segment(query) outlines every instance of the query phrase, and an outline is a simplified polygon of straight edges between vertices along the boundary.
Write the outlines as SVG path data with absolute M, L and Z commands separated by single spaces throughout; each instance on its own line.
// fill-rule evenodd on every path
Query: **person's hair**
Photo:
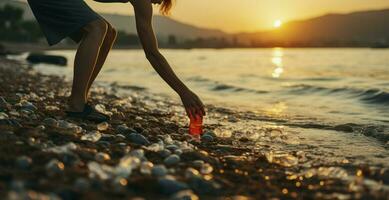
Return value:
M 171 9 L 173 5 L 173 0 L 163 0 L 160 6 L 160 12 L 164 15 L 169 15 Z

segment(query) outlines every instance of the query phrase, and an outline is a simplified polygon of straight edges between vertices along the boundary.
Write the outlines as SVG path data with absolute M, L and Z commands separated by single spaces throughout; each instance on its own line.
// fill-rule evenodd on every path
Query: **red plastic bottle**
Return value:
M 189 133 L 190 134 L 196 136 L 200 136 L 203 132 L 203 117 L 200 115 L 196 115 L 195 117 L 191 116 L 190 118 Z

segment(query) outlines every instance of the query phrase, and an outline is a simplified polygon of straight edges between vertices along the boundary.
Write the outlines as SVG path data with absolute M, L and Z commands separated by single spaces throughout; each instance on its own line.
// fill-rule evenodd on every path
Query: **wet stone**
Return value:
M 19 128 L 23 126 L 17 121 L 13 119 L 0 119 L 0 130 L 13 130 L 15 128 Z
M 87 179 L 83 178 L 79 178 L 74 182 L 73 186 L 75 190 L 80 191 L 85 191 L 89 189 L 90 187 L 90 183 Z
M 98 162 L 103 162 L 107 161 L 111 159 L 109 154 L 101 152 L 97 153 L 95 156 L 95 160 Z
M 130 131 L 129 127 L 126 126 L 128 125 L 120 125 L 116 127 L 115 131 L 116 133 L 125 135 L 126 134 Z
M 74 153 L 64 153 L 66 154 L 62 154 L 61 160 L 66 164 L 64 165 L 73 166 L 77 165 L 81 163 L 80 159 L 78 155 Z
M 22 106 L 22 109 L 33 111 L 39 110 L 37 108 L 37 107 L 30 102 L 24 102 Z
M 206 163 L 202 160 L 196 160 L 194 161 L 193 162 L 193 166 L 197 168 L 200 168 Z
M 7 110 L 11 108 L 11 105 L 2 97 L 0 97 L 0 111 L 3 110 Z
M 105 131 L 109 128 L 109 124 L 107 122 L 103 122 L 97 125 L 97 130 L 100 131 Z
M 6 113 L 2 112 L 0 112 L 0 119 L 8 119 L 9 117 Z
M 180 191 L 172 195 L 171 200 L 199 200 L 199 197 L 190 190 L 182 190 L 184 191 Z
M 180 149 L 178 149 L 174 151 L 174 154 L 179 155 L 180 155 L 184 152 Z
M 46 170 L 48 175 L 51 176 L 63 173 L 65 167 L 64 163 L 61 162 L 56 159 L 54 159 L 50 161 L 46 164 Z
M 180 157 L 178 155 L 172 154 L 174 155 L 171 155 L 164 159 L 164 164 L 168 165 L 169 166 L 178 164 L 180 161 Z
M 166 176 L 168 172 L 167 168 L 163 165 L 156 165 L 152 168 L 151 172 L 153 176 L 160 177 Z
M 132 151 L 131 150 L 130 155 L 137 158 L 142 159 L 145 157 L 145 153 L 143 149 L 136 149 Z
M 64 134 L 77 134 L 82 132 L 82 128 L 72 123 L 66 122 L 68 121 L 60 120 L 58 121 L 59 125 L 58 123 L 59 132 L 63 133 Z
M 187 168 L 185 171 L 185 177 L 188 179 L 195 177 L 196 177 L 200 176 L 200 172 L 197 170 L 193 168 Z
M 162 194 L 171 195 L 176 193 L 180 191 L 186 190 L 189 188 L 187 184 L 180 182 L 169 177 L 164 177 L 166 178 L 161 178 L 158 180 L 159 188 Z
M 140 166 L 140 172 L 143 174 L 150 175 L 151 173 L 151 171 L 153 167 L 154 166 L 152 162 L 147 161 L 143 161 Z
M 201 136 L 201 141 L 206 143 L 214 141 L 214 137 L 210 136 L 212 135 L 204 134 L 205 135 Z
M 168 145 L 165 147 L 171 151 L 174 151 L 179 148 L 177 145 Z
M 154 143 L 148 146 L 147 149 L 147 150 L 151 151 L 156 152 L 162 151 L 164 148 L 164 146 L 161 140 L 160 142 L 156 143 Z
M 102 136 L 102 134 L 98 131 L 94 131 L 90 132 L 87 134 L 82 135 L 81 140 L 89 141 L 94 142 L 95 142 L 99 141 Z
M 194 177 L 192 177 L 189 181 L 189 183 L 188 183 L 191 189 L 193 189 L 196 193 L 201 194 L 211 194 L 215 195 L 216 194 L 220 191 L 221 187 L 221 185 L 212 180 L 207 180 L 202 177 L 198 176 Z
M 30 167 L 32 163 L 32 159 L 30 157 L 26 156 L 21 156 L 16 159 L 16 164 L 17 168 L 25 170 L 30 168 Z
M 71 142 L 61 146 L 57 146 L 51 147 L 43 151 L 51 152 L 59 154 L 64 153 L 72 153 L 70 152 L 77 149 L 77 145 L 75 143 Z
M 42 131 L 46 130 L 46 127 L 44 125 L 40 125 L 36 127 L 37 130 Z
M 124 135 L 120 134 L 116 134 L 115 137 L 116 138 L 119 140 L 125 140 L 126 138 Z
M 212 173 L 213 169 L 213 168 L 210 164 L 206 163 L 202 165 L 200 171 L 202 174 L 208 174 Z
M 149 145 L 150 143 L 143 135 L 136 133 L 131 133 L 128 137 L 129 140 L 133 143 L 141 145 Z
M 102 146 L 106 148 L 109 148 L 111 145 L 111 143 L 107 141 L 99 141 L 95 143 L 98 144 L 96 145 Z
M 167 157 L 171 155 L 171 151 L 167 149 L 163 149 L 163 150 L 158 152 L 163 158 Z
M 215 132 L 211 131 L 207 131 L 204 135 L 208 135 L 213 137 L 214 138 L 218 137 L 217 136 Z

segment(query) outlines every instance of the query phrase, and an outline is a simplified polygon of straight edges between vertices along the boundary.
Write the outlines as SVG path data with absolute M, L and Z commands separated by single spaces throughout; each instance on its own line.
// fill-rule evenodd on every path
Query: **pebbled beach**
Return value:
M 98 124 L 66 118 L 63 112 L 69 92 L 70 85 L 63 77 L 41 74 L 28 65 L 0 57 L 0 196 L 11 199 L 200 199 L 389 199 L 389 171 L 387 165 L 358 162 L 355 156 L 334 154 L 316 146 L 305 142 L 307 136 L 299 134 L 302 128 L 315 132 L 315 128 L 348 132 L 347 126 L 305 127 L 296 122 L 280 116 L 271 116 L 261 113 L 249 113 L 211 105 L 206 106 L 209 114 L 205 122 L 205 134 L 199 139 L 188 135 L 188 122 L 180 103 L 166 97 L 154 94 L 135 86 L 126 88 L 130 94 L 121 96 L 117 94 L 123 87 L 116 84 L 107 84 L 94 87 L 91 96 L 92 103 L 101 111 L 111 115 L 112 120 L 107 123 Z M 381 160 L 387 159 L 387 154 L 382 154 Z M 331 135 L 323 135 L 324 139 L 330 139 Z

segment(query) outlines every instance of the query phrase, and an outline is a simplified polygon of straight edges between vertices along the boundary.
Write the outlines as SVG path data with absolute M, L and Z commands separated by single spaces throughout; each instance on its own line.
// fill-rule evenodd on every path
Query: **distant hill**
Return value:
M 358 12 L 347 14 L 330 14 L 310 19 L 298 21 L 293 21 L 285 24 L 280 28 L 275 30 L 262 32 L 250 33 L 241 33 L 236 35 L 242 42 L 260 42 L 264 43 L 269 42 L 280 43 L 317 44 L 321 44 L 325 46 L 325 44 L 354 44 L 352 43 L 363 45 L 375 43 L 389 43 L 389 9 L 384 10 L 381 10 Z
M 219 30 L 215 29 L 210 29 L 198 27 L 180 22 L 171 18 L 163 16 L 155 16 L 153 21 L 154 25 L 155 31 L 159 37 L 165 38 L 169 35 L 175 35 L 179 40 L 190 39 L 194 39 L 200 37 L 206 38 L 213 37 L 229 37 L 229 35 Z M 115 26 L 119 30 L 123 31 L 127 33 L 136 33 L 135 18 L 134 16 L 130 16 L 113 14 L 109 14 L 101 13 L 101 15 Z M 6 4 L 10 4 L 17 7 L 21 8 L 25 11 L 24 18 L 30 20 L 34 19 L 33 15 L 28 5 L 24 1 L 12 0 L 0 0 L 0 7 Z
M 379 10 L 356 12 L 345 14 L 330 14 L 305 20 L 293 21 L 284 24 L 281 28 L 273 30 L 249 33 L 245 33 L 229 34 L 219 30 L 198 27 L 175 20 L 168 17 L 158 16 L 154 16 L 154 28 L 159 38 L 166 39 L 168 35 L 175 35 L 178 42 L 188 39 L 217 37 L 215 38 L 225 38 L 234 44 L 226 47 L 270 47 L 275 46 L 298 47 L 336 47 L 345 46 L 349 47 L 362 46 L 373 46 L 377 44 L 385 46 L 389 46 L 389 9 Z M 136 33 L 135 21 L 134 16 L 128 16 L 102 13 L 102 15 L 118 29 L 127 33 Z M 8 3 L 21 8 L 25 10 L 24 19 L 34 19 L 30 9 L 24 0 L 0 0 L 0 6 L 4 5 Z M 186 46 L 205 47 L 211 40 L 206 40 L 202 42 L 200 40 L 196 43 L 190 43 Z M 223 44 L 217 47 L 225 47 Z

